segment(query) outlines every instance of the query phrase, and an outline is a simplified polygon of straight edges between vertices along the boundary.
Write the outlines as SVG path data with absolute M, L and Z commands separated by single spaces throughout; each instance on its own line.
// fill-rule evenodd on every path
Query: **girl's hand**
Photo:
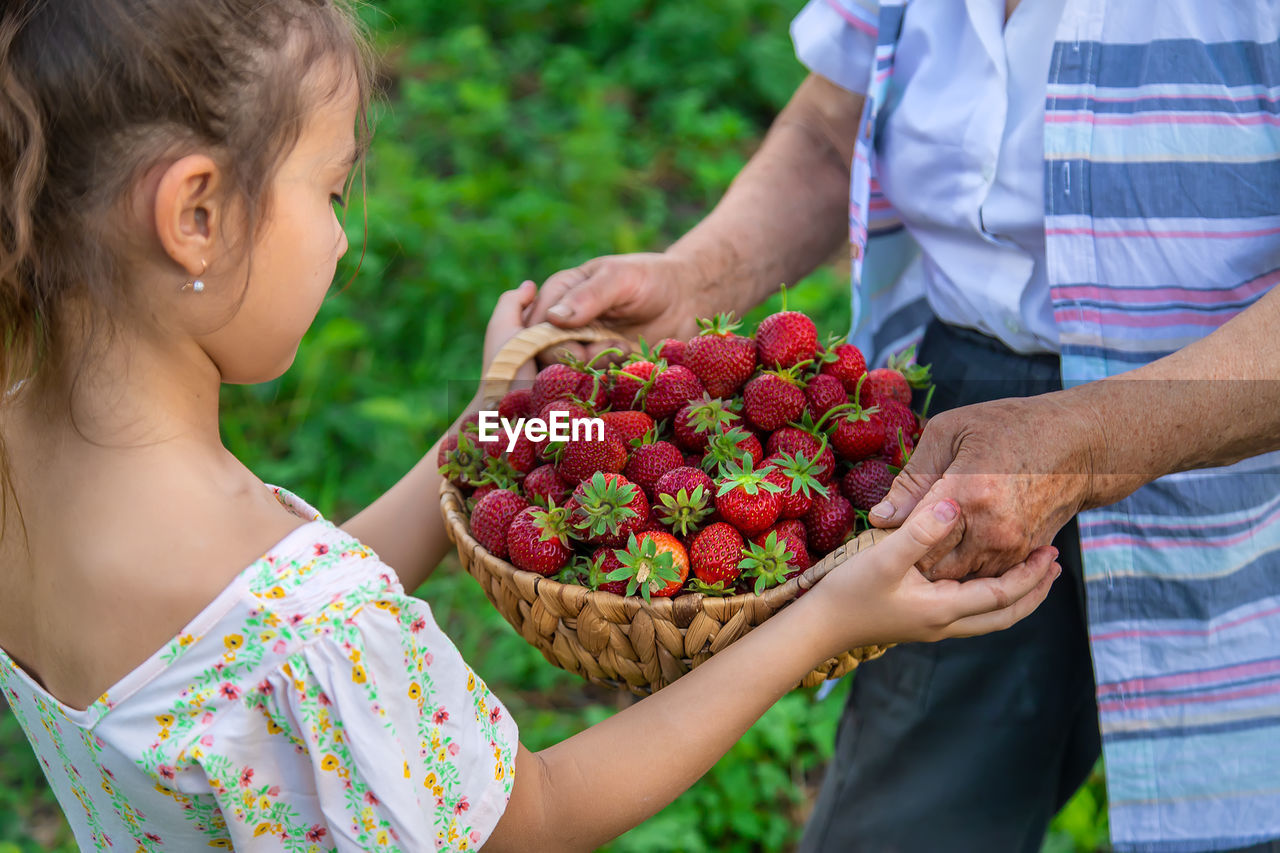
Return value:
M 526 309 L 532 305 L 538 294 L 537 287 L 533 281 L 527 280 L 517 288 L 507 291 L 500 295 L 487 327 L 484 342 L 484 357 L 483 364 L 486 371 L 497 353 L 504 344 L 526 327 L 523 317 Z M 531 380 L 534 374 L 535 366 L 531 362 L 524 366 L 515 381 Z
M 826 604 L 831 634 L 839 640 L 841 650 L 861 645 L 894 642 L 933 641 L 1003 630 L 1032 612 L 1045 597 L 1062 568 L 1055 562 L 1057 551 L 1049 545 L 1035 549 L 1026 560 L 998 578 L 928 581 L 914 565 L 952 530 L 958 517 L 958 507 L 947 499 L 914 512 L 904 525 L 883 541 L 833 570 L 814 589 Z

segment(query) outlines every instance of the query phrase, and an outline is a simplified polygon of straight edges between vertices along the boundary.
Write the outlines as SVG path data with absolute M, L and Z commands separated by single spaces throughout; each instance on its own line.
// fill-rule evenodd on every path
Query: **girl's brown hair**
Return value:
M 70 298 L 86 299 L 106 317 L 125 297 L 119 207 L 143 173 L 158 162 L 198 150 L 213 155 L 225 171 L 227 193 L 249 213 L 245 237 L 252 236 L 268 211 L 267 187 L 276 167 L 296 142 L 309 107 L 333 94 L 345 79 L 341 74 L 328 93 L 300 85 L 314 67 L 332 61 L 355 76 L 360 96 L 358 143 L 366 142 L 371 55 L 354 16 L 345 0 L 5 0 L 0 6 L 0 337 L 0 407 L 19 394 L 69 392 L 76 371 L 68 358 L 69 343 L 82 341 L 89 330 L 61 328 L 67 321 L 58 308 Z M 0 476 L 9 497 L 9 470 L 0 443 Z

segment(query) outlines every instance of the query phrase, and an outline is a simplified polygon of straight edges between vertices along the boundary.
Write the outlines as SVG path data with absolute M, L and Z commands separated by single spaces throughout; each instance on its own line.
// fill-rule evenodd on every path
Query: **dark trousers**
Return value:
M 1049 821 L 1085 780 L 1101 751 L 1091 657 L 1087 639 L 1079 536 L 1074 519 L 1055 538 L 1063 571 L 1044 603 L 1030 616 L 1006 631 L 979 637 L 900 646 L 857 668 L 838 731 L 834 755 L 799 847 L 800 853 L 1039 853 Z M 988 337 L 933 322 L 927 330 L 918 354 L 919 363 L 932 365 L 937 386 L 930 409 L 932 413 L 998 398 L 1027 396 L 1061 389 L 1058 357 L 1051 355 L 1019 356 Z M 1280 842 L 1248 847 L 1248 851 L 1280 851 Z

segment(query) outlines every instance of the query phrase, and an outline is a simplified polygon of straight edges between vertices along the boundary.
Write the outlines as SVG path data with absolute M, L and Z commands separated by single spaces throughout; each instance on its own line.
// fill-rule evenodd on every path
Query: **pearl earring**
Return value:
M 183 284 L 181 290 L 185 291 L 189 289 L 195 293 L 199 293 L 203 292 L 205 288 L 205 284 L 201 278 L 197 277 L 194 281 Z M 199 275 L 203 276 L 207 269 L 207 262 L 202 257 L 202 269 Z

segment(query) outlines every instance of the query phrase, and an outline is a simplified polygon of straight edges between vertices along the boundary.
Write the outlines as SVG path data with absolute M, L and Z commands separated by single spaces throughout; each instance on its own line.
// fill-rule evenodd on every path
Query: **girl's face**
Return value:
M 212 259 L 205 292 L 194 299 L 213 295 L 220 305 L 224 300 L 234 313 L 230 321 L 196 340 L 221 371 L 222 382 L 245 384 L 267 381 L 280 375 L 292 364 L 301 338 L 314 319 L 335 273 L 338 260 L 349 248 L 338 209 L 355 156 L 355 124 L 358 106 L 358 91 L 354 81 L 347 81 L 334 96 L 315 108 L 305 122 L 296 145 L 279 166 L 272 183 L 268 214 L 246 258 L 232 271 L 215 270 Z

